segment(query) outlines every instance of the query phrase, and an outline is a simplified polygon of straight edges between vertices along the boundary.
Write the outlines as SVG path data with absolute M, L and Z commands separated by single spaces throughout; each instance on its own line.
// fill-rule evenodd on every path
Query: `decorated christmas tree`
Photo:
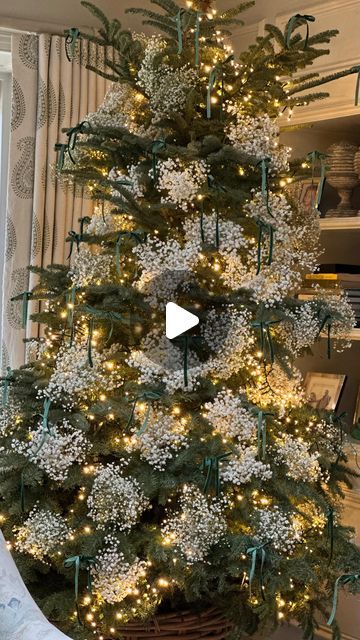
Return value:
M 293 108 L 327 96 L 312 89 L 343 75 L 360 71 L 357 67 L 323 79 L 306 71 L 337 32 L 308 33 L 314 17 L 296 15 L 288 21 L 284 33 L 271 24 L 248 50 L 236 58 L 230 46 L 230 28 L 250 2 L 220 14 L 206 0 L 180 7 L 172 0 L 152 0 L 158 10 L 136 9 L 157 34 L 130 33 L 87 1 L 82 3 L 100 19 L 101 27 L 95 36 L 70 29 L 65 41 L 69 58 L 79 55 L 80 38 L 104 47 L 104 65 L 89 67 L 114 83 L 100 108 L 64 135 L 58 146 L 58 179 L 81 186 L 94 203 L 94 216 L 80 218 L 78 229 L 69 231 L 69 264 L 37 269 L 39 284 L 22 301 L 39 300 L 39 311 L 31 318 L 44 326 L 43 338 L 28 343 L 29 363 L 3 378 L 0 461 L 1 526 L 23 576 L 46 615 L 74 638 L 121 638 L 131 626 L 185 611 L 223 621 L 220 637 L 272 631 L 279 623 L 296 621 L 310 640 L 318 622 L 328 621 L 337 637 L 336 594 L 342 583 L 358 590 L 360 555 L 340 517 L 343 488 L 350 485 L 341 415 L 316 411 L 307 404 L 294 361 L 323 336 L 324 351 L 345 348 L 354 315 L 341 291 L 315 288 L 311 300 L 298 300 L 297 294 L 305 274 L 317 270 L 319 230 L 317 200 L 310 211 L 299 204 L 296 181 L 318 170 L 323 184 L 326 159 L 314 149 L 302 164 L 290 162 L 290 149 L 279 145 L 279 123 L 290 116 Z M 198 326 L 170 341 L 165 334 L 165 308 L 171 301 L 199 317 Z

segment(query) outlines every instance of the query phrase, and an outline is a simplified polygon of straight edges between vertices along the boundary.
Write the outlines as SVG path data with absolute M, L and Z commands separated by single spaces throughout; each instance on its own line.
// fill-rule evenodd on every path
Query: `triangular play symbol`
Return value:
M 166 337 L 169 339 L 173 339 L 199 324 L 199 318 L 195 315 L 191 313 L 174 303 L 170 302 L 166 306 Z

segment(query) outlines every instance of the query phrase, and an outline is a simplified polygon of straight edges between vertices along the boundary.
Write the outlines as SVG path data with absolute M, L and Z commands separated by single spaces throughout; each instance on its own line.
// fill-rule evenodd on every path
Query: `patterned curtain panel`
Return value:
M 11 301 L 13 297 L 29 290 L 36 284 L 36 276 L 30 275 L 27 268 L 29 264 L 40 266 L 66 262 L 68 248 L 64 242 L 69 230 L 78 228 L 78 217 L 91 214 L 93 202 L 83 198 L 83 194 L 72 187 L 60 183 L 55 176 L 56 155 L 53 144 L 68 140 L 61 128 L 74 126 L 84 119 L 86 114 L 97 109 L 110 84 L 85 68 L 84 62 L 91 59 L 91 63 L 102 65 L 104 50 L 82 41 L 78 43 L 76 59 L 72 62 L 68 61 L 64 48 L 64 40 L 61 36 L 21 34 L 13 36 L 12 46 L 13 60 L 12 120 L 10 146 L 6 249 L 3 290 L 3 315 L 1 325 L 1 367 L 3 372 L 9 365 L 12 369 L 23 364 L 26 357 L 24 338 L 37 337 L 39 328 L 29 321 L 24 322 L 22 301 Z M 37 310 L 39 302 L 29 301 L 29 315 Z

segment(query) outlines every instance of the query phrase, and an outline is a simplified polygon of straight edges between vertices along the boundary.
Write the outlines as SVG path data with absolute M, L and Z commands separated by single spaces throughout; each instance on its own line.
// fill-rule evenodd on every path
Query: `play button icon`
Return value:
M 184 333 L 199 324 L 199 318 L 175 303 L 170 302 L 166 304 L 166 337 L 171 340 Z

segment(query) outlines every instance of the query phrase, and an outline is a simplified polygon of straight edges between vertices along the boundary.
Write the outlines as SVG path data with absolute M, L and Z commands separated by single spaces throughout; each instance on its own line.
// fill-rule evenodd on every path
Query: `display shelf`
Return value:
M 356 217 L 332 218 L 320 218 L 320 230 L 332 230 L 351 229 L 360 230 L 360 217 Z

